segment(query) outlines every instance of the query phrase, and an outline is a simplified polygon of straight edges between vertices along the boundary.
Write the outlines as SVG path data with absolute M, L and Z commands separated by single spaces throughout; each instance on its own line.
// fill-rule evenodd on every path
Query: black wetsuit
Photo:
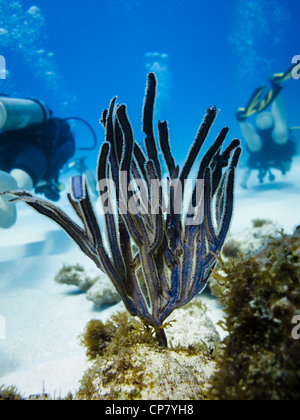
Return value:
M 257 133 L 260 137 L 262 141 L 262 145 L 261 149 L 257 152 L 253 152 L 248 149 L 250 154 L 247 165 L 251 169 L 256 169 L 260 171 L 259 177 L 263 179 L 268 170 L 272 168 L 281 170 L 282 173 L 285 174 L 285 170 L 281 163 L 286 162 L 292 162 L 293 157 L 296 153 L 296 144 L 290 137 L 285 144 L 279 144 L 275 143 L 272 137 L 272 130 L 269 131 L 258 131 Z
M 50 118 L 48 122 L 40 126 L 5 132 L 0 133 L 0 170 L 8 172 L 14 169 L 21 169 L 28 173 L 34 182 L 34 187 L 41 180 L 45 181 L 50 184 L 53 182 L 58 182 L 59 172 L 63 166 L 75 153 L 75 141 L 69 125 L 66 121 L 56 118 Z

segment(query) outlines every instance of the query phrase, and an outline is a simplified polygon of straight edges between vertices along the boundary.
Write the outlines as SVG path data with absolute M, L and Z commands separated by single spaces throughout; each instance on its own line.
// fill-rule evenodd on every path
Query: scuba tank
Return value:
M 77 150 L 94 150 L 97 145 L 97 137 L 95 132 L 91 125 L 83 119 L 78 117 L 58 118 L 54 118 L 52 112 L 44 103 L 32 98 L 23 99 L 13 98 L 0 93 L 0 138 L 6 145 L 11 140 L 19 142 L 26 142 L 34 145 L 43 151 L 48 161 L 46 170 L 53 168 L 51 160 L 56 149 L 59 145 L 59 139 L 62 138 L 66 141 L 69 139 L 74 140 L 74 136 L 67 121 L 72 120 L 79 121 L 85 124 L 90 130 L 94 140 L 92 146 L 88 147 L 77 147 Z M 47 198 L 53 201 L 57 201 L 60 197 L 60 193 L 64 188 L 63 184 L 58 182 L 59 170 L 57 167 L 58 172 L 46 179 L 40 179 L 35 186 L 35 193 L 44 194 Z M 92 186 L 96 183 L 85 165 L 83 171 L 89 175 Z
M 19 99 L 7 97 L 0 97 L 0 130 L 5 131 L 16 130 L 25 128 L 31 126 L 40 125 L 48 121 L 51 113 L 45 104 L 34 99 Z

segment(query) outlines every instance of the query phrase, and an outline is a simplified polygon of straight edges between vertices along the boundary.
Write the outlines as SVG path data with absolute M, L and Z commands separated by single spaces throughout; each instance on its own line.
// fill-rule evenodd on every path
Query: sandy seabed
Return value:
M 8 230 L 0 230 L 0 385 L 15 385 L 24 396 L 44 392 L 63 397 L 69 392 L 75 392 L 87 366 L 84 348 L 80 346 L 80 336 L 87 322 L 93 318 L 105 320 L 118 310 L 122 309 L 122 303 L 100 310 L 87 300 L 85 293 L 79 293 L 76 287 L 59 285 L 52 280 L 63 265 L 80 263 L 88 271 L 95 271 L 94 265 L 55 224 L 36 213 L 21 203 L 18 208 L 18 220 L 15 226 Z M 277 173 L 277 181 L 258 185 L 255 174 L 250 178 L 248 190 L 243 190 L 237 185 L 243 173 L 238 171 L 234 215 L 230 233 L 236 237 L 243 229 L 250 228 L 252 219 L 270 219 L 290 234 L 300 222 L 300 158 L 297 158 L 291 172 L 284 177 Z M 222 317 L 222 311 L 215 300 L 204 295 L 203 298 L 210 309 L 209 315 L 215 323 Z M 64 197 L 58 204 L 65 208 L 69 215 L 73 215 L 72 209 L 68 207 Z

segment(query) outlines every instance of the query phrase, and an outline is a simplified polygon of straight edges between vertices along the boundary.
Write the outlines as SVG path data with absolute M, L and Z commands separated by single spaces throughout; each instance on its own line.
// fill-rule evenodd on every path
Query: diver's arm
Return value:
M 273 101 L 272 106 L 272 112 L 275 122 L 275 126 L 272 135 L 274 142 L 278 144 L 284 144 L 288 141 L 289 135 L 289 128 L 287 122 L 287 116 L 283 100 L 281 95 L 280 95 Z
M 248 122 L 240 122 L 240 127 L 243 135 L 247 144 L 248 148 L 250 152 L 257 152 L 261 149 L 262 145 L 262 142 L 260 137 L 256 132 L 253 126 L 253 125 Z

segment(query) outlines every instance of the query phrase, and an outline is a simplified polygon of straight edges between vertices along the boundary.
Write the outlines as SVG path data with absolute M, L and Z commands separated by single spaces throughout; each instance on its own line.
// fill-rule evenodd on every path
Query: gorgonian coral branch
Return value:
M 81 226 L 73 221 L 58 207 L 27 192 L 8 192 L 13 195 L 13 201 L 23 201 L 36 210 L 59 224 L 79 246 L 111 280 L 129 312 L 155 328 L 161 345 L 168 345 L 162 326 L 166 318 L 176 309 L 184 305 L 204 289 L 216 261 L 215 255 L 221 250 L 228 232 L 232 215 L 235 171 L 241 154 L 240 142 L 235 140 L 222 152 L 228 129 L 224 128 L 200 161 L 196 181 L 193 185 L 189 199 L 187 198 L 186 183 L 218 112 L 214 106 L 208 109 L 182 168 L 177 165 L 171 151 L 167 122 L 158 122 L 159 142 L 168 175 L 166 187 L 162 187 L 162 167 L 154 134 L 153 121 L 156 87 L 155 74 L 149 73 L 143 112 L 143 130 L 145 134 L 145 152 L 135 140 L 125 105 L 118 105 L 115 97 L 111 102 L 108 110 L 103 111 L 102 122 L 105 129 L 105 140 L 100 149 L 97 172 L 98 190 L 104 211 L 108 249 L 105 248 L 101 230 L 90 198 L 85 176 L 74 176 L 71 181 L 71 193 L 67 196 L 81 222 Z M 187 211 L 183 212 L 184 200 L 188 200 Z M 199 189 L 199 179 L 204 187 Z

